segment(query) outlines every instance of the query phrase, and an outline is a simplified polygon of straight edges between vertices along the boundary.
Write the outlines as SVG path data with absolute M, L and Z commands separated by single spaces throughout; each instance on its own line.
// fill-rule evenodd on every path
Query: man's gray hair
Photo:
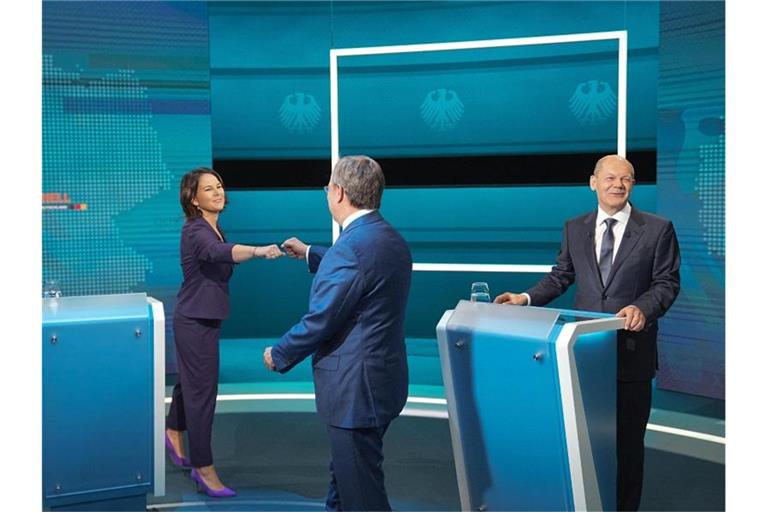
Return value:
M 612 155 L 607 155 L 599 159 L 596 164 L 593 173 L 596 177 L 604 162 L 609 159 L 614 159 L 625 163 L 629 168 L 634 178 L 635 172 L 634 167 L 630 161 L 624 157 L 617 154 L 610 154 Z
M 352 206 L 361 209 L 379 209 L 385 183 L 384 174 L 379 164 L 370 157 L 362 155 L 346 156 L 338 161 L 331 174 L 331 182 L 342 187 L 348 196 Z

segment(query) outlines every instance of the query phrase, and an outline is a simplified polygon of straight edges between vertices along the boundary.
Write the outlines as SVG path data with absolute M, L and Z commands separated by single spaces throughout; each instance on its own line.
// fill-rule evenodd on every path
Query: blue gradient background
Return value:
M 658 183 L 638 186 L 632 196 L 636 207 L 667 216 L 676 224 L 683 252 L 683 294 L 661 324 L 659 386 L 723 398 L 724 392 L 724 242 L 723 219 L 724 8 L 721 2 L 43 2 L 43 193 L 68 193 L 73 202 L 87 203 L 88 210 L 43 210 L 43 279 L 59 278 L 64 295 L 145 292 L 163 301 L 170 319 L 181 278 L 177 242 L 183 219 L 176 195 L 182 173 L 218 158 L 330 158 L 328 49 L 337 48 L 533 36 L 615 30 L 629 31 L 628 150 L 658 150 Z M 579 82 L 605 80 L 615 90 L 615 42 L 442 54 L 353 58 L 340 62 L 341 151 L 370 152 L 384 156 L 612 151 L 616 115 L 600 124 L 582 126 L 570 111 L 569 100 Z M 594 208 L 595 198 L 586 185 L 591 169 L 573 169 L 583 186 L 389 189 L 385 193 L 382 212 L 407 238 L 417 262 L 503 263 L 551 264 L 555 260 L 564 219 Z M 232 315 L 223 325 L 223 337 L 247 340 L 277 338 L 305 312 L 311 276 L 301 264 L 286 260 L 240 264 L 231 285 Z M 276 243 L 294 235 L 313 243 L 330 243 L 330 219 L 321 190 L 229 191 L 230 204 L 220 220 L 230 240 L 250 244 Z M 540 277 L 531 274 L 433 273 L 415 272 L 407 321 L 413 383 L 440 383 L 433 328 L 444 311 L 468 296 L 471 281 L 488 280 L 492 294 L 527 288 Z M 451 130 L 432 131 L 418 113 L 427 92 L 441 88 L 457 91 L 465 107 L 461 119 Z M 320 108 L 319 123 L 301 133 L 280 124 L 280 108 L 286 96 L 299 92 L 312 95 Z M 570 307 L 573 290 L 552 305 Z

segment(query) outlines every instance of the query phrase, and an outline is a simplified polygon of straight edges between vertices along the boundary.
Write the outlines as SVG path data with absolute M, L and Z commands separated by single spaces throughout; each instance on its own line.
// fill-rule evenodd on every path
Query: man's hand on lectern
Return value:
M 620 310 L 615 316 L 625 318 L 625 329 L 631 331 L 642 331 L 646 323 L 646 318 L 644 314 L 637 306 L 629 305 Z
M 526 296 L 521 294 L 515 294 L 510 292 L 506 292 L 494 298 L 494 303 L 499 304 L 515 305 L 524 306 L 528 304 L 528 300 Z

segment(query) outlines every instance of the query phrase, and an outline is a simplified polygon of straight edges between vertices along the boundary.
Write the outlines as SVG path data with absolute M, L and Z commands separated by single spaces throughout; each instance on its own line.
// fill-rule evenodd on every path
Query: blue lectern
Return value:
M 145 510 L 147 494 L 163 495 L 165 490 L 164 444 L 165 330 L 163 304 L 144 294 L 66 297 L 43 299 L 42 359 L 43 369 L 43 498 L 45 507 L 50 509 L 105 510 Z
M 616 353 L 616 330 L 622 328 L 624 321 L 607 314 L 531 307 L 518 307 L 476 302 L 460 301 L 454 310 L 447 310 L 437 327 L 437 333 L 462 510 L 615 510 L 616 463 L 615 456 Z

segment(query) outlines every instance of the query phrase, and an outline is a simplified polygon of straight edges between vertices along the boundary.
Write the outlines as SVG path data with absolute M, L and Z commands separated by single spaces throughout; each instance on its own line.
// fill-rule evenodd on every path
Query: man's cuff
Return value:
M 522 292 L 521 295 L 525 296 L 527 300 L 527 302 L 525 305 L 525 306 L 529 306 L 531 303 L 531 298 L 529 294 L 525 292 Z
M 275 366 L 275 370 L 282 373 L 285 368 L 290 366 L 292 362 L 288 360 L 282 352 L 282 349 L 277 345 L 273 345 L 271 353 L 272 361 Z
M 305 259 L 308 266 L 309 266 L 309 256 L 311 245 L 307 245 L 307 248 L 305 252 Z

